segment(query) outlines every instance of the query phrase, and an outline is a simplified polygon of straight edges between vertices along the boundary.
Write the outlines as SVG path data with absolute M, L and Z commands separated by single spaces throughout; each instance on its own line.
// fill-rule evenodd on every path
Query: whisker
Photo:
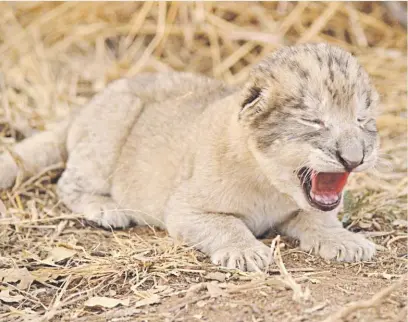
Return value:
M 373 168 L 376 170 L 380 172 L 392 172 L 394 169 L 394 167 L 391 161 L 385 160 L 378 160 L 374 163 Z
M 299 176 L 299 172 L 303 169 L 302 168 L 306 167 L 306 166 L 308 163 L 308 161 L 303 161 L 296 167 L 295 172 L 295 173 L 298 177 Z

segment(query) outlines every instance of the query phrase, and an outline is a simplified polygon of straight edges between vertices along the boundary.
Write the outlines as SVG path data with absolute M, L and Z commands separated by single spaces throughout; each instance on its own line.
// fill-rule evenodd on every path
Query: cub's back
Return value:
M 143 110 L 135 123 L 121 152 L 113 178 L 112 194 L 122 207 L 137 209 L 144 213 L 161 220 L 163 207 L 171 191 L 190 139 L 194 139 L 195 123 L 208 105 L 232 93 L 234 89 L 216 80 L 201 76 L 185 73 L 171 73 L 169 74 L 149 75 L 131 80 L 132 91 L 139 97 L 138 90 L 142 92 L 141 98 L 144 103 Z M 142 83 L 147 87 L 143 91 L 140 87 Z M 152 223 L 152 218 L 149 217 L 148 222 Z M 155 224 L 162 226 L 159 222 Z

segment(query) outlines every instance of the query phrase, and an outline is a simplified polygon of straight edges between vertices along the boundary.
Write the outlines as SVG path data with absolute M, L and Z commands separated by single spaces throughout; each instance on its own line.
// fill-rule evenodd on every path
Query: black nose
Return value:
M 364 158 L 358 161 L 353 160 L 349 160 L 343 155 L 338 151 L 336 151 L 336 156 L 340 163 L 343 165 L 346 170 L 346 171 L 350 172 L 357 167 L 363 163 L 363 160 Z

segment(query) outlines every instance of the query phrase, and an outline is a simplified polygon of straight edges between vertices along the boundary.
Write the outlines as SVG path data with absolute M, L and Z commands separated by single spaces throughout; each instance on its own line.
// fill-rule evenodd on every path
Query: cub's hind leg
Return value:
M 106 228 L 123 228 L 129 226 L 132 222 L 130 211 L 124 210 L 110 195 L 110 178 L 102 175 L 98 168 L 98 166 L 93 159 L 85 160 L 85 155 L 82 159 L 75 156 L 69 159 L 66 169 L 58 182 L 58 193 L 61 201 L 69 208 L 73 211 L 84 215 L 86 219 Z
M 128 83 L 125 79 L 113 83 L 105 90 L 93 98 L 77 117 L 70 130 L 67 141 L 68 159 L 65 170 L 58 183 L 58 193 L 60 198 L 69 208 L 75 212 L 83 214 L 85 218 L 107 228 L 127 227 L 132 221 L 131 210 L 123 210 L 118 202 L 111 197 L 111 180 L 116 168 L 116 163 L 129 132 L 142 110 L 141 100 L 128 88 Z

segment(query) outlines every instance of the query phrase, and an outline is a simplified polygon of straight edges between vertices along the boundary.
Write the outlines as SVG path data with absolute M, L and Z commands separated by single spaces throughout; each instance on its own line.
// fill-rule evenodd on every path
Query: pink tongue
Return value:
M 311 191 L 315 194 L 321 195 L 322 194 L 340 194 L 347 182 L 347 179 L 349 175 L 348 171 L 343 173 L 319 173 L 316 175 L 312 176 L 312 187 Z

